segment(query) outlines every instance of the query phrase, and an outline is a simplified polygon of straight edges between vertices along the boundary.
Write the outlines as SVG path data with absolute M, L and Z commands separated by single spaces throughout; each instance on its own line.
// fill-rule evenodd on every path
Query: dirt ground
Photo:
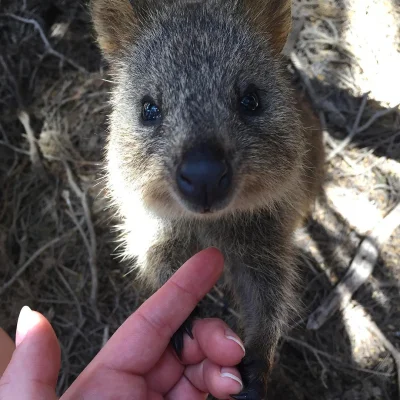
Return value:
M 56 330 L 62 349 L 62 366 L 58 386 L 59 394 L 64 391 L 123 321 L 146 298 L 128 265 L 118 261 L 113 226 L 113 215 L 107 207 L 101 177 L 102 150 L 107 132 L 108 98 L 112 83 L 108 82 L 107 69 L 94 42 L 86 2 L 77 0 L 0 0 L 0 324 L 13 336 L 19 311 L 25 304 L 45 314 Z M 317 205 L 308 225 L 298 233 L 299 263 L 303 278 L 302 302 L 304 310 L 280 344 L 270 388 L 271 399 L 316 400 L 371 400 L 399 398 L 396 358 L 400 349 L 400 229 L 396 229 L 380 248 L 379 257 L 372 274 L 356 292 L 351 302 L 315 331 L 307 328 L 310 314 L 325 300 L 346 272 L 363 239 L 400 202 L 400 111 L 395 107 L 400 101 L 400 78 L 399 1 L 373 0 L 300 1 L 293 2 L 294 25 L 285 51 L 294 81 L 311 99 L 323 125 L 327 156 L 325 195 Z M 221 316 L 234 326 L 237 314 L 225 302 L 223 293 L 217 288 L 201 303 L 206 315 Z

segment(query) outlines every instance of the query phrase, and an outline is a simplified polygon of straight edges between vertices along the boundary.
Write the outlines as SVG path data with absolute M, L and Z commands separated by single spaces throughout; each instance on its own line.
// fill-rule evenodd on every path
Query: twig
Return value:
M 323 351 L 318 349 L 307 343 L 301 340 L 288 336 L 284 335 L 283 338 L 286 342 L 298 345 L 307 349 L 314 353 L 316 356 L 320 355 L 326 358 L 339 363 L 344 363 L 343 360 Z
M 290 55 L 293 51 L 296 45 L 299 35 L 302 30 L 304 26 L 305 21 L 305 17 L 303 17 L 296 21 L 295 21 L 292 28 L 289 36 L 282 52 L 285 55 L 290 57 Z
M 78 299 L 71 287 L 61 272 L 56 268 L 56 272 L 58 275 L 61 281 L 64 285 L 72 297 L 77 307 L 77 310 L 79 315 L 79 319 L 81 322 L 84 318 L 83 319 L 82 309 Z
M 389 114 L 394 112 L 399 111 L 399 109 L 400 103 L 395 106 L 394 107 L 383 110 L 377 112 L 363 125 L 357 129 L 357 134 L 361 133 L 367 129 L 377 120 Z
M 22 154 L 29 156 L 30 154 L 30 152 L 26 150 L 21 149 L 6 142 L 2 140 L 0 140 L 0 145 L 3 146 L 4 146 L 12 150 L 17 153 Z
M 369 277 L 378 258 L 378 249 L 375 243 L 369 238 L 365 238 L 361 244 L 354 259 L 344 277 L 341 281 L 325 300 L 308 318 L 307 329 L 316 330 L 320 328 L 331 316 L 335 314 L 338 309 L 348 304 L 354 293 Z
M 307 329 L 314 330 L 318 329 L 340 308 L 344 308 L 349 302 L 354 294 L 362 284 L 364 284 L 371 274 L 377 261 L 379 254 L 379 247 L 389 239 L 393 232 L 400 224 L 400 202 L 387 216 L 380 221 L 366 238 L 362 242 L 349 268 L 344 277 L 325 300 L 308 318 Z
M 103 335 L 101 348 L 103 348 L 109 339 L 110 338 L 109 331 L 109 325 L 105 325 L 103 332 Z
M 333 158 L 338 154 L 344 150 L 347 145 L 351 142 L 354 137 L 358 132 L 360 122 L 368 100 L 368 93 L 367 93 L 363 95 L 363 97 L 359 110 L 357 114 L 356 119 L 351 130 L 348 135 L 327 157 L 327 161 L 329 161 Z
M 324 357 L 333 362 L 340 364 L 345 368 L 353 370 L 361 371 L 367 373 L 380 376 L 390 376 L 390 374 L 384 372 L 380 372 L 364 368 L 355 367 L 355 366 L 347 364 L 346 362 L 339 358 L 324 351 L 318 349 L 306 342 L 286 335 L 282 337 L 284 341 L 294 344 L 298 345 L 305 348 L 311 352 L 316 356 L 317 354 Z
M 24 127 L 27 137 L 29 145 L 29 154 L 31 162 L 34 168 L 44 177 L 46 176 L 46 173 L 42 163 L 40 153 L 36 143 L 35 135 L 32 128 L 30 124 L 30 120 L 29 116 L 25 111 L 21 111 L 18 115 L 18 118 Z
M 86 322 L 86 318 L 82 318 L 79 324 L 74 331 L 75 332 L 71 335 L 70 340 L 66 348 L 65 349 L 67 354 L 69 354 L 72 348 L 77 337 L 80 335 L 84 336 L 83 332 L 82 334 L 82 329 L 84 326 Z
M 61 240 L 64 237 L 59 237 L 52 240 L 40 248 L 21 266 L 9 281 L 2 285 L 0 289 L 0 296 L 10 287 L 14 284 L 14 283 L 27 269 L 35 260 L 38 257 L 46 250 Z
M 100 321 L 100 314 L 97 307 L 98 280 L 97 267 L 97 247 L 96 234 L 94 229 L 87 197 L 87 194 L 79 188 L 74 178 L 70 167 L 67 162 L 63 162 L 66 171 L 69 184 L 71 188 L 80 201 L 84 212 L 85 218 L 89 233 L 89 239 L 88 241 L 82 229 L 81 233 L 89 254 L 89 263 L 92 283 L 91 288 L 90 300 L 95 312 L 96 320 Z M 65 196 L 67 203 L 70 200 Z M 71 211 L 73 212 L 71 205 Z
M 7 13 L 3 16 L 7 16 L 15 20 L 28 24 L 33 25 L 35 29 L 39 32 L 39 34 L 47 52 L 52 55 L 58 58 L 63 62 L 66 62 L 81 72 L 86 72 L 86 70 L 75 62 L 54 49 L 51 45 L 39 23 L 35 20 L 21 17 L 14 14 Z
M 18 104 L 20 108 L 23 108 L 23 101 L 20 90 L 20 86 L 19 86 L 15 77 L 15 73 L 12 73 L 9 68 L 5 60 L 1 55 L 0 58 L 0 63 L 4 69 L 5 75 L 3 76 L 7 76 L 11 83 L 14 88 L 15 96 Z

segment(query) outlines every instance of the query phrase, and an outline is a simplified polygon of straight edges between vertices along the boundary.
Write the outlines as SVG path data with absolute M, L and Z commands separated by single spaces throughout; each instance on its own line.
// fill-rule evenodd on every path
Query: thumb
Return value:
M 29 307 L 25 306 L 20 313 L 17 326 L 16 341 L 16 349 L 9 364 L 0 381 L 0 400 L 10 400 L 14 399 L 23 400 L 56 400 L 55 388 L 60 367 L 60 349 L 57 338 L 53 329 L 50 324 L 44 316 L 37 312 L 32 311 Z

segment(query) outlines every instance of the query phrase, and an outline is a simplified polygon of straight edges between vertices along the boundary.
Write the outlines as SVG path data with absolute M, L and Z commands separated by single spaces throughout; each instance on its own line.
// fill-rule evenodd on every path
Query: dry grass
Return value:
M 107 210 L 99 172 L 106 129 L 107 102 L 110 86 L 91 33 L 89 19 L 84 2 L 76 0 L 1 1 L 0 12 L 0 291 L 1 300 L 0 325 L 13 335 L 19 310 L 25 303 L 44 313 L 52 323 L 60 339 L 63 355 L 58 390 L 62 393 L 123 321 L 143 300 L 145 295 L 135 283 L 127 268 L 114 257 L 112 217 Z M 318 307 L 345 273 L 363 237 L 400 199 L 400 115 L 393 94 L 397 77 L 392 75 L 394 87 L 385 103 L 382 89 L 375 94 L 376 76 L 368 95 L 364 90 L 369 81 L 366 73 L 359 82 L 356 78 L 362 74 L 362 53 L 351 48 L 351 1 L 295 1 L 295 32 L 287 49 L 293 63 L 289 67 L 297 84 L 309 94 L 325 128 L 328 172 L 326 198 L 319 203 L 309 224 L 298 236 L 300 251 L 299 264 L 304 276 L 303 300 L 305 311 L 282 342 L 271 387 L 271 399 L 398 399 L 395 364 L 388 345 L 371 327 L 376 325 L 395 348 L 400 346 L 400 229 L 396 230 L 383 247 L 373 274 L 357 292 L 351 304 L 316 331 L 306 330 L 308 315 Z M 224 317 L 231 323 L 235 324 L 236 314 L 225 302 L 223 294 L 217 288 L 202 302 L 206 314 Z M 398 19 L 398 4 L 393 0 L 391 16 Z M 393 54 L 398 54 L 398 48 L 393 44 Z

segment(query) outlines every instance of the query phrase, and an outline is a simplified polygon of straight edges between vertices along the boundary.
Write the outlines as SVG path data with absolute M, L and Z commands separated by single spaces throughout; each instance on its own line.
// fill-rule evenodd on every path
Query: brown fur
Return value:
M 93 21 L 96 27 L 98 42 L 104 54 L 108 57 L 115 57 L 121 54 L 129 43 L 133 41 L 137 32 L 139 21 L 132 12 L 132 8 L 128 0 L 99 0 L 91 2 L 91 12 L 93 17 Z
M 153 291 L 158 289 L 184 262 L 198 251 L 210 246 L 218 247 L 225 256 L 225 279 L 226 287 L 242 316 L 241 326 L 247 354 L 240 367 L 248 400 L 259 400 L 264 398 L 277 342 L 291 317 L 297 312 L 298 296 L 295 289 L 298 281 L 293 234 L 300 221 L 307 216 L 321 186 L 323 174 L 323 152 L 321 131 L 318 120 L 300 94 L 294 93 L 286 78 L 280 54 L 290 29 L 290 1 L 266 0 L 132 0 L 132 7 L 128 0 L 93 0 L 92 11 L 99 42 L 111 65 L 115 86 L 112 97 L 113 112 L 110 118 L 110 132 L 106 155 L 107 180 L 116 210 L 121 218 L 121 236 L 125 255 L 139 271 L 140 278 Z M 202 142 L 217 144 L 221 148 L 233 171 L 232 189 L 223 201 L 212 206 L 208 214 L 201 213 L 179 193 L 176 183 L 176 172 L 185 151 Z M 243 113 L 238 104 L 251 85 L 255 85 L 261 104 L 260 112 L 248 116 Z M 141 107 L 149 96 L 165 110 L 159 123 L 145 124 L 141 118 Z
M 269 38 L 276 54 L 280 54 L 286 42 L 289 33 L 291 29 L 292 18 L 291 13 L 291 0 L 246 0 L 245 6 L 248 13 L 252 15 L 256 28 Z
M 302 179 L 307 184 L 307 191 L 308 195 L 303 207 L 302 217 L 298 225 L 300 225 L 310 216 L 315 199 L 321 194 L 325 171 L 324 167 L 325 153 L 322 138 L 322 130 L 320 122 L 311 107 L 310 103 L 304 94 L 297 90 L 295 92 L 296 108 L 297 108 L 301 119 L 301 123 L 304 128 L 306 139 L 306 156 L 304 161 L 305 173 Z

